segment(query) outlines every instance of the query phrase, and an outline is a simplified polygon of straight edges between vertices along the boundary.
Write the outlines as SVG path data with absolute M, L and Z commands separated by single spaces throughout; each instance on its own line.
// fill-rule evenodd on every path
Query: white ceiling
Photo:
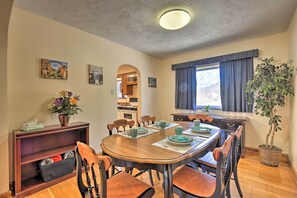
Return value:
M 21 8 L 77 28 L 123 45 L 160 58 L 171 56 L 193 50 L 211 46 L 231 41 L 241 40 L 286 31 L 297 4 L 297 0 L 14 0 L 14 5 Z M 158 19 L 163 12 L 173 8 L 180 8 L 185 9 L 191 14 L 192 18 L 189 24 L 185 27 L 179 30 L 172 31 L 163 29 L 158 25 Z

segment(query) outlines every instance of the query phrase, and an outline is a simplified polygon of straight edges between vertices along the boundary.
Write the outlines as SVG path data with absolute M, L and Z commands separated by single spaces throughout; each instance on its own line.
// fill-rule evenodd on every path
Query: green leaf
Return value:
M 260 62 L 255 69 L 255 73 L 252 78 L 248 81 L 245 92 L 246 92 L 246 97 L 249 105 L 255 103 L 254 108 L 256 115 L 258 115 L 269 118 L 268 124 L 275 127 L 274 130 L 276 131 L 280 131 L 281 116 L 277 114 L 277 107 L 283 107 L 285 104 L 286 97 L 294 95 L 294 87 L 292 81 L 293 74 L 295 70 L 291 63 L 293 62 L 278 64 L 276 64 L 273 57 L 269 58 L 259 58 Z

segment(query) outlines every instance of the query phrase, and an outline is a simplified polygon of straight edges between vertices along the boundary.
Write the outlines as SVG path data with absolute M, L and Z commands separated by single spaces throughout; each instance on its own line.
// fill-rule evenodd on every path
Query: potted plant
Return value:
M 254 109 L 256 114 L 258 114 L 263 117 L 267 117 L 268 119 L 269 129 L 266 135 L 265 144 L 259 146 L 260 159 L 262 163 L 271 166 L 278 166 L 279 160 L 282 150 L 274 145 L 274 141 L 275 133 L 282 130 L 281 125 L 280 125 L 282 117 L 278 114 L 277 109 L 279 107 L 284 107 L 286 97 L 294 95 L 293 83 L 290 81 L 293 75 L 294 69 L 290 62 L 288 63 L 283 63 L 279 65 L 275 64 L 273 56 L 272 58 L 259 59 L 261 62 L 256 67 L 255 73 L 252 79 L 248 81 L 246 91 L 249 103 L 255 102 Z
M 206 105 L 205 107 L 205 111 L 208 116 L 209 114 L 210 105 Z
M 74 94 L 70 91 L 66 91 L 62 90 L 59 94 L 59 96 L 52 99 L 48 105 L 47 108 L 52 112 L 53 116 L 57 114 L 58 114 L 59 121 L 62 127 L 63 126 L 67 126 L 69 121 L 70 117 L 75 114 L 78 114 L 78 111 L 82 111 L 78 106 L 79 96 L 77 95 L 72 95 Z

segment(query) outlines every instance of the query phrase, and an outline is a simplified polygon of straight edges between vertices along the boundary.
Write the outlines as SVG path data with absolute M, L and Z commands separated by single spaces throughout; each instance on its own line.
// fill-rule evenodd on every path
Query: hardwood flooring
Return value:
M 297 185 L 294 180 L 292 173 L 288 164 L 284 161 L 280 162 L 279 167 L 271 167 L 263 165 L 259 161 L 258 153 L 247 151 L 245 157 L 240 160 L 238 168 L 240 184 L 242 189 L 243 194 L 245 198 L 297 198 Z M 56 185 L 31 195 L 29 198 L 79 198 L 80 196 L 79 192 L 77 188 L 75 178 L 69 179 Z M 158 181 L 154 170 L 153 172 L 156 192 L 154 198 L 163 198 L 162 184 L 162 180 Z M 231 194 L 233 198 L 239 197 L 235 185 L 233 181 L 231 181 Z M 137 178 L 141 179 L 150 185 L 148 175 L 149 174 L 145 173 Z

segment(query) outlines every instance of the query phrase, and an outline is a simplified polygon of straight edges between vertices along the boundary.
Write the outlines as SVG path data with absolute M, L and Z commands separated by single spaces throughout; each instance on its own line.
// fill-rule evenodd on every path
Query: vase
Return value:
M 69 120 L 70 120 L 70 116 L 69 116 L 65 114 L 59 114 L 58 119 L 59 117 L 59 121 L 62 127 L 63 126 L 68 126 Z

